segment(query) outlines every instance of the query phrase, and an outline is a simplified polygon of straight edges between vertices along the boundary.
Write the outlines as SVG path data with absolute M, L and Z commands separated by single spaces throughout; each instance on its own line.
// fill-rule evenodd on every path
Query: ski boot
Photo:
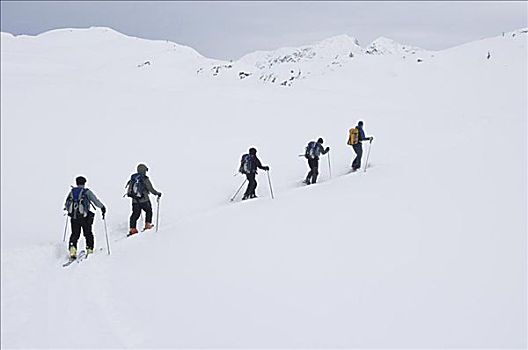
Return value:
M 256 194 L 251 194 L 249 198 L 254 199 L 252 198 L 257 198 Z
M 143 231 L 148 230 L 153 228 L 155 226 L 151 223 L 147 223 L 146 221 L 145 226 L 143 229 Z
M 93 249 L 87 248 L 86 250 L 86 254 L 87 256 L 91 254 L 93 254 Z
M 128 232 L 127 237 L 138 233 L 138 230 L 135 228 L 130 228 L 129 233 Z
M 243 200 L 247 200 L 249 197 L 249 195 L 244 195 L 242 199 Z
M 69 251 L 70 255 L 70 259 L 76 259 L 77 255 L 77 250 L 75 246 L 70 246 Z

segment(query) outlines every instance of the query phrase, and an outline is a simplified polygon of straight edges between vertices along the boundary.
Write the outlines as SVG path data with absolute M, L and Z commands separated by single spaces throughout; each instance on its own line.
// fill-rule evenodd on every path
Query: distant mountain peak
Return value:
M 370 44 L 365 51 L 366 54 L 382 55 L 393 54 L 398 54 L 402 55 L 409 54 L 414 54 L 426 52 L 427 50 L 417 47 L 400 43 L 395 41 L 395 40 L 384 37 L 379 37 Z
M 346 34 L 342 34 L 340 35 L 334 36 L 320 41 L 316 44 L 319 45 L 330 45 L 332 46 L 337 45 L 360 46 L 359 41 L 358 39 L 350 36 Z

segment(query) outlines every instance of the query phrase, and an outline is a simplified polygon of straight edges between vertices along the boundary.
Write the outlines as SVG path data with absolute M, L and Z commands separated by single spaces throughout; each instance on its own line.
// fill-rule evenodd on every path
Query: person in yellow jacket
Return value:
M 361 160 L 363 151 L 362 148 L 362 141 L 368 140 L 372 143 L 373 137 L 366 137 L 363 128 L 363 121 L 359 121 L 355 128 L 350 129 L 349 133 L 349 137 L 348 144 L 352 146 L 356 156 L 352 164 L 352 170 L 354 171 L 358 170 L 361 166 Z

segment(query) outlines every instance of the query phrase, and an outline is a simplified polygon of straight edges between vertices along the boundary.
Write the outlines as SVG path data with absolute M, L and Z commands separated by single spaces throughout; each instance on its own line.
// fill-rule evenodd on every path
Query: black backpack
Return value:
M 254 157 L 249 154 L 244 154 L 242 157 L 241 162 L 240 169 L 239 167 L 239 172 L 245 174 L 250 174 L 254 172 L 255 170 L 255 164 Z
M 305 151 L 305 157 L 308 159 L 313 159 L 317 158 L 317 143 L 313 141 L 312 141 L 307 144 Z

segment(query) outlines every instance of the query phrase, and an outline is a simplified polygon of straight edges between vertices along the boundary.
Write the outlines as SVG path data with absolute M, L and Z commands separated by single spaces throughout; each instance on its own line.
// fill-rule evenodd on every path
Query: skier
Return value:
M 83 176 L 76 177 L 76 187 L 72 187 L 71 191 L 66 198 L 65 204 L 65 208 L 71 218 L 71 228 L 72 232 L 69 241 L 69 252 L 71 260 L 77 258 L 77 244 L 82 229 L 86 242 L 86 254 L 92 254 L 94 247 L 94 238 L 92 228 L 95 214 L 90 211 L 90 205 L 95 206 L 101 209 L 103 219 L 104 219 L 106 211 L 105 207 L 90 189 L 85 188 L 86 180 Z
M 305 153 L 305 157 L 308 161 L 308 165 L 310 169 L 303 183 L 305 183 L 308 185 L 316 183 L 319 172 L 318 173 L 319 158 L 321 154 L 325 154 L 329 152 L 330 148 L 329 147 L 323 148 L 322 144 L 324 139 L 320 138 L 316 142 L 312 141 L 308 143 Z
M 361 160 L 363 151 L 362 148 L 362 141 L 368 140 L 372 143 L 373 137 L 366 137 L 363 128 L 363 121 L 359 121 L 357 127 L 350 129 L 349 134 L 348 145 L 352 146 L 355 153 L 356 153 L 356 157 L 352 164 L 352 171 L 357 171 L 361 166 Z
M 127 195 L 132 198 L 132 213 L 130 217 L 130 227 L 128 236 L 139 233 L 136 226 L 142 210 L 146 213 L 144 231 L 153 228 L 152 219 L 153 214 L 149 194 L 151 193 L 157 196 L 158 200 L 162 193 L 155 190 L 151 182 L 146 174 L 148 170 L 147 166 L 143 164 L 139 164 L 137 167 L 137 173 L 132 175 L 127 184 Z
M 241 163 L 239 171 L 240 172 L 246 175 L 248 181 L 248 185 L 242 200 L 245 200 L 249 198 L 256 198 L 255 189 L 256 191 L 257 184 L 256 180 L 257 168 L 267 171 L 269 171 L 269 166 L 262 166 L 261 162 L 256 155 L 257 151 L 254 147 L 249 149 L 249 154 L 245 154 L 242 156 Z

